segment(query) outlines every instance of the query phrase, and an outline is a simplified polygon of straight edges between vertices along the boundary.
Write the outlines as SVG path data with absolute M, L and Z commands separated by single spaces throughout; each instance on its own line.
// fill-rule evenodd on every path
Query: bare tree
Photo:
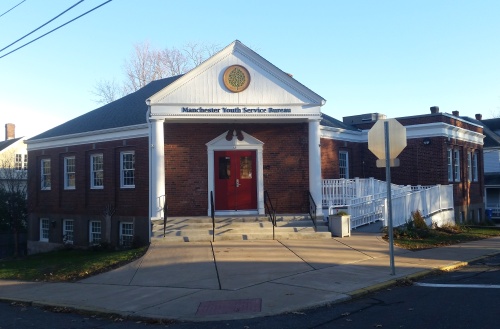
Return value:
M 18 193 L 26 195 L 27 187 L 27 171 L 24 167 L 24 163 L 20 161 L 16 163 L 16 150 L 8 150 L 10 151 L 3 152 L 0 156 L 0 187 L 4 190 L 9 193 Z
M 9 227 L 14 239 L 14 256 L 18 257 L 19 243 L 19 233 L 26 230 L 27 224 L 27 203 L 26 199 L 27 181 L 27 171 L 22 162 L 16 164 L 16 153 L 14 150 L 5 152 L 0 155 L 0 226 Z
M 107 204 L 104 208 L 102 215 L 105 221 L 105 232 L 103 241 L 107 243 L 111 243 L 111 219 L 115 212 L 115 208 L 110 204 Z
M 111 81 L 103 80 L 99 80 L 96 84 L 92 93 L 98 98 L 93 100 L 98 104 L 107 104 L 125 95 L 124 89 L 117 84 L 116 80 L 109 80 Z
M 134 45 L 134 50 L 129 60 L 125 61 L 124 67 L 127 78 L 125 82 L 125 88 L 127 92 L 133 92 L 143 87 L 150 82 L 164 77 L 161 58 L 163 54 L 159 50 L 151 48 L 150 44 L 147 41 L 143 43 Z
M 133 50 L 128 60 L 126 60 L 123 66 L 126 78 L 121 89 L 114 81 L 110 82 L 101 80 L 95 85 L 93 93 L 97 98 L 96 102 L 100 104 L 108 103 L 124 95 L 138 90 L 152 81 L 178 75 L 183 74 L 200 64 L 220 48 L 216 45 L 209 45 L 194 43 L 188 43 L 182 49 L 172 48 L 166 48 L 162 50 L 153 48 L 148 41 L 134 45 Z M 119 93 L 120 89 L 124 92 Z
M 190 70 L 191 68 L 187 57 L 180 50 L 173 48 L 170 49 L 166 48 L 161 52 L 161 56 L 162 66 L 164 69 L 164 73 L 165 73 L 163 77 L 174 76 L 182 74 Z
M 202 43 L 202 44 L 190 42 L 185 45 L 183 50 L 190 62 L 195 67 L 199 65 L 209 57 L 213 56 L 217 52 L 220 50 L 219 45 L 209 45 Z

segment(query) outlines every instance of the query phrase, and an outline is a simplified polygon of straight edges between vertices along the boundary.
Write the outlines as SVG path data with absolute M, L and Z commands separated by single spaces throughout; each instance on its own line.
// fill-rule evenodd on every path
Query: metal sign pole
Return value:
M 387 193 L 388 218 L 389 243 L 390 247 L 390 257 L 391 275 L 395 275 L 394 257 L 393 236 L 393 229 L 392 210 L 391 179 L 390 160 L 390 156 L 389 133 L 389 122 L 385 121 L 384 124 L 385 148 L 386 168 Z

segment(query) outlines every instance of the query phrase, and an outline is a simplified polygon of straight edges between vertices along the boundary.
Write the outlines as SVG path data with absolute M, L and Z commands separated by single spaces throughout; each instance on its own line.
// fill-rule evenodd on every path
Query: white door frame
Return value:
M 248 150 L 252 150 L 256 151 L 256 161 L 257 209 L 249 211 L 216 211 L 215 214 L 219 216 L 224 215 L 230 216 L 239 215 L 265 215 L 264 200 L 263 167 L 263 142 L 242 131 L 239 139 L 235 131 L 232 132 L 232 138 L 228 141 L 226 137 L 229 131 L 227 131 L 206 144 L 207 148 L 208 166 L 208 202 L 207 213 L 210 217 L 210 192 L 215 190 L 214 161 L 214 151 Z

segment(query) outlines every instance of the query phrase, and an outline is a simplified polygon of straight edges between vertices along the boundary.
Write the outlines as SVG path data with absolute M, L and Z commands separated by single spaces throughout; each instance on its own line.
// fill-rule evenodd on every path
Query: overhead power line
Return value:
M 4 16 L 6 14 L 21 4 L 27 0 L 24 0 L 22 1 L 16 5 L 0 15 L 0 17 Z
M 81 0 L 64 11 L 55 17 L 45 23 L 29 33 L 18 39 L 7 46 L 1 49 L 0 48 L 0 52 L 8 48 L 14 44 L 30 35 L 38 30 L 56 19 L 68 11 L 84 1 L 85 0 Z
M 109 0 L 105 2 L 80 15 L 73 19 L 63 24 L 44 34 L 32 40 L 13 50 L 1 56 L 0 55 L 0 59 L 24 47 L 55 31 L 64 26 L 78 19 L 95 10 L 112 1 L 113 0 Z

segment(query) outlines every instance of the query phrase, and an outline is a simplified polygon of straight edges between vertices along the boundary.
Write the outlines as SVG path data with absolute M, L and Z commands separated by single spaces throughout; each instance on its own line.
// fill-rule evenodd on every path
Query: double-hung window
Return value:
M 48 242 L 49 240 L 49 219 L 47 218 L 41 218 L 40 221 L 40 241 L 44 242 Z
M 472 174 L 472 180 L 473 182 L 477 182 L 478 180 L 478 159 L 477 152 L 472 152 L 471 170 Z
M 73 244 L 74 238 L 74 220 L 70 219 L 64 219 L 63 222 L 63 242 L 66 244 Z
M 42 159 L 41 162 L 41 189 L 44 190 L 50 190 L 51 188 L 51 164 L 50 159 Z
M 447 167 L 448 177 L 448 181 L 451 182 L 453 181 L 453 151 L 452 149 L 448 149 L 447 152 Z
M 21 154 L 15 154 L 15 170 L 23 170 L 23 155 Z
M 75 189 L 75 179 L 76 175 L 75 168 L 75 157 L 73 156 L 71 157 L 65 157 L 64 160 L 64 188 L 67 189 Z
M 460 152 L 459 150 L 455 150 L 453 151 L 454 155 L 454 181 L 456 182 L 460 182 Z
M 339 178 L 349 179 L 349 169 L 348 152 L 346 151 L 340 151 L 339 154 Z
M 131 246 L 132 244 L 134 229 L 134 224 L 131 222 L 121 222 L 120 225 L 120 244 L 123 246 Z
M 467 155 L 467 169 L 468 181 L 472 181 L 472 152 L 468 152 Z
M 89 241 L 91 245 L 95 245 L 100 244 L 101 240 L 101 222 L 99 221 L 90 221 L 89 225 Z
M 121 152 L 121 188 L 131 188 L 135 187 L 135 154 L 133 151 Z
M 103 154 L 93 154 L 90 158 L 91 163 L 90 164 L 91 171 L 90 175 L 91 179 L 90 185 L 92 189 L 103 189 Z

